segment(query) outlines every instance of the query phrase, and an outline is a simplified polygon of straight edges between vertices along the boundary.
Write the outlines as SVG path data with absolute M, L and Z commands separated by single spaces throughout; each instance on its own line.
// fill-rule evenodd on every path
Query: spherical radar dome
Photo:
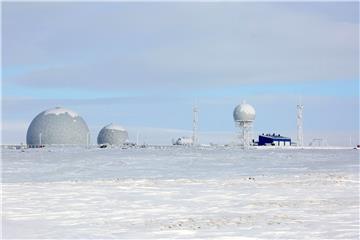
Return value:
M 122 127 L 118 125 L 111 123 L 101 129 L 98 135 L 97 141 L 99 145 L 114 145 L 114 146 L 118 145 L 122 145 L 128 141 L 128 132 Z
M 60 107 L 57 107 L 52 109 L 46 110 L 37 115 L 32 121 L 28 129 L 26 139 L 28 145 L 51 145 L 55 144 L 78 145 L 85 145 L 89 143 L 89 130 L 87 125 L 85 121 L 75 112 L 71 110 Z
M 250 122 L 255 120 L 256 113 L 254 108 L 251 105 L 244 102 L 243 102 L 234 109 L 233 116 L 235 122 L 239 122 L 246 121 Z

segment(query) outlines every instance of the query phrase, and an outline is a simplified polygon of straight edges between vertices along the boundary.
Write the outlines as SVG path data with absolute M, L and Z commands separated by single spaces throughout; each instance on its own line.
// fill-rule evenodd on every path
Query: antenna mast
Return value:
M 303 146 L 303 110 L 304 106 L 301 104 L 301 100 L 300 102 L 297 106 L 297 145 L 299 146 Z
M 196 105 L 194 105 L 193 108 L 193 128 L 192 143 L 193 145 L 197 145 L 198 143 L 198 132 L 197 134 L 198 128 L 198 109 Z

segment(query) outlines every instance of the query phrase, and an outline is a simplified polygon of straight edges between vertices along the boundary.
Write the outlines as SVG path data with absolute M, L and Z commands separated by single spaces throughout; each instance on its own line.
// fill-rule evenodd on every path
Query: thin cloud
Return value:
M 303 11 L 297 13 L 290 5 L 286 7 L 278 3 L 260 3 L 256 4 L 240 3 L 217 4 L 213 3 L 204 4 L 188 3 L 169 4 L 163 3 L 141 4 L 116 3 L 106 4 L 96 3 L 88 4 L 58 3 L 59 9 L 49 2 L 35 4 L 5 4 L 3 22 L 4 66 L 35 64 L 46 64 L 47 69 L 30 69 L 28 73 L 3 79 L 18 84 L 37 87 L 68 87 L 98 89 L 141 89 L 154 88 L 175 89 L 200 88 L 205 85 L 215 87 L 226 84 L 232 86 L 247 83 L 267 83 L 298 82 L 322 80 L 358 79 L 358 24 L 350 22 L 343 22 Z M 45 16 L 39 13 L 46 12 Z

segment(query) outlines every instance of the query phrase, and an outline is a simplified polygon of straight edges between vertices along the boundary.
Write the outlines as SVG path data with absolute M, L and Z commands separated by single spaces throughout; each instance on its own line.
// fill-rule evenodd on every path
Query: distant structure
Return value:
M 136 139 L 136 145 L 139 145 L 139 138 L 140 134 L 138 130 L 137 132 Z
M 297 105 L 297 146 L 303 146 L 304 143 L 303 138 L 303 109 L 304 107 L 301 103 Z
M 90 142 L 90 133 L 87 125 L 85 121 L 75 112 L 71 110 L 60 107 L 55 108 L 46 110 L 37 115 L 31 122 L 27 132 L 26 140 L 28 147 L 42 147 L 48 145 L 88 145 Z
M 124 144 L 128 142 L 128 132 L 122 127 L 118 125 L 112 123 L 102 128 L 99 133 L 97 139 L 97 143 L 100 145 L 119 146 Z
M 184 145 L 189 146 L 193 145 L 193 139 L 188 137 L 181 137 L 179 138 L 175 141 L 173 141 L 173 145 Z
M 193 108 L 193 126 L 192 143 L 194 145 L 198 145 L 199 142 L 198 137 L 198 109 L 196 105 Z
M 309 146 L 319 146 L 317 147 L 327 146 L 328 144 L 326 139 L 320 138 L 313 138 L 311 142 L 310 141 Z
M 286 137 L 282 136 L 279 134 L 261 134 L 263 135 L 259 135 L 258 145 L 261 146 L 290 146 L 291 144 L 291 138 Z
M 244 100 L 241 104 L 236 107 L 235 108 L 233 114 L 233 118 L 237 127 L 239 127 L 240 131 L 240 144 L 245 148 L 249 146 L 250 146 L 252 139 L 252 129 L 256 114 L 255 110 L 250 104 L 246 104 Z
M 193 125 L 192 132 L 192 136 L 190 137 L 184 137 L 186 136 L 180 137 L 176 140 L 173 139 L 172 142 L 173 145 L 182 145 L 191 146 L 198 145 L 199 140 L 198 139 L 198 109 L 196 105 L 194 105 L 192 111 L 193 109 L 193 122 L 192 120 Z

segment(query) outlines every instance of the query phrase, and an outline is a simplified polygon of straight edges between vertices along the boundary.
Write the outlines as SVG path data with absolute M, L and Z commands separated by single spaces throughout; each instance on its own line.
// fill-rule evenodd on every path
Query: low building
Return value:
M 260 146 L 270 145 L 271 146 L 290 146 L 291 144 L 291 138 L 286 137 L 282 136 L 279 133 L 278 135 L 274 134 L 261 134 L 263 135 L 259 135 L 259 139 L 258 144 Z
M 192 138 L 186 137 L 182 137 L 178 138 L 175 142 L 173 139 L 173 145 L 192 145 L 193 143 L 193 142 Z

